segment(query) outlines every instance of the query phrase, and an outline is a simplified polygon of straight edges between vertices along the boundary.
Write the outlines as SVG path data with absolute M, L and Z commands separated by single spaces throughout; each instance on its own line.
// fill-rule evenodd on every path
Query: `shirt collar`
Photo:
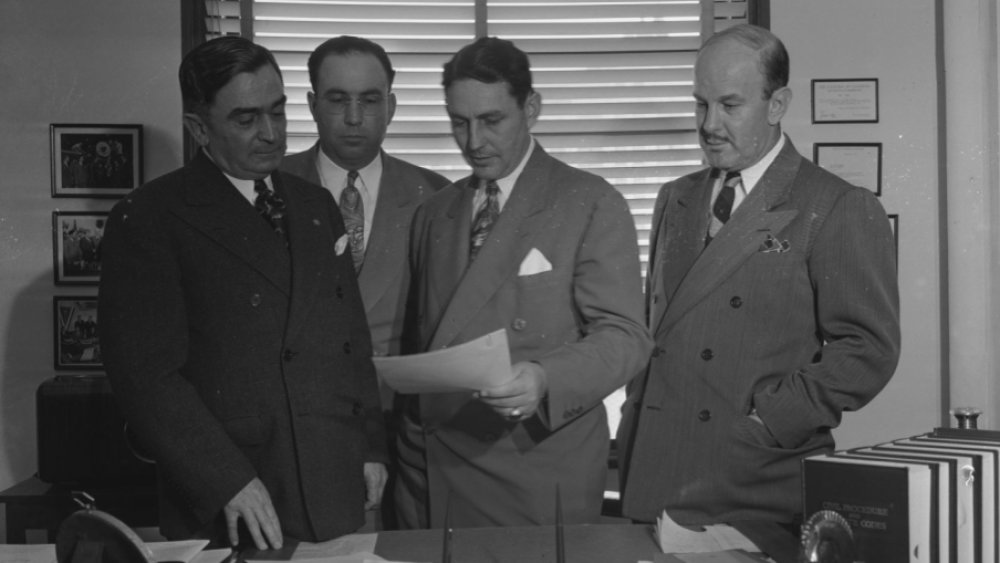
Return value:
M 203 148 L 203 152 L 209 159 L 241 194 L 246 199 L 253 204 L 256 198 L 256 193 L 254 188 L 255 180 L 250 180 L 237 178 L 229 174 L 220 167 L 218 165 L 208 151 Z M 270 174 L 263 179 L 270 189 L 274 189 Z
M 317 167 L 322 184 L 335 191 L 335 195 L 346 186 L 348 171 L 337 164 L 324 153 L 321 148 L 317 146 Z M 355 186 L 366 188 L 370 193 L 378 188 L 383 169 L 381 153 L 366 166 L 358 170 L 358 181 Z
M 517 180 L 523 171 L 530 157 L 534 150 L 536 143 L 532 135 L 529 139 L 529 145 L 525 154 L 516 168 L 509 174 L 502 178 L 495 180 L 500 191 L 500 198 L 501 206 L 511 192 Z M 480 179 L 480 184 L 477 186 L 477 190 L 485 186 L 484 182 Z
M 744 169 L 739 171 L 741 176 L 741 180 L 746 194 L 749 194 L 756 185 L 760 179 L 777 157 L 785 145 L 785 135 L 782 133 L 774 146 L 760 160 Z

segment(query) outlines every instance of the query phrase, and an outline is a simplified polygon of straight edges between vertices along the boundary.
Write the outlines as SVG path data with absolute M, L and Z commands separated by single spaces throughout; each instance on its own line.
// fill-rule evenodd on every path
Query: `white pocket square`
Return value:
M 348 237 L 345 233 L 336 241 L 335 246 L 335 252 L 337 256 L 342 255 L 345 251 L 347 247 L 348 243 Z
M 528 276 L 547 272 L 552 270 L 552 265 L 537 248 L 532 248 L 520 265 L 518 275 L 521 276 Z

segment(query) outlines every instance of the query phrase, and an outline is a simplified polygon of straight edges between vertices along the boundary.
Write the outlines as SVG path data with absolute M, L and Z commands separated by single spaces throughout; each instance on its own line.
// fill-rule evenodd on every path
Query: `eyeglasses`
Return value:
M 360 112 L 366 115 L 373 115 L 385 109 L 385 97 L 380 94 L 368 94 L 355 98 L 347 95 L 339 94 L 334 94 L 329 96 L 319 98 L 319 107 L 326 113 L 337 115 L 345 114 L 349 111 L 351 106 L 356 104 Z

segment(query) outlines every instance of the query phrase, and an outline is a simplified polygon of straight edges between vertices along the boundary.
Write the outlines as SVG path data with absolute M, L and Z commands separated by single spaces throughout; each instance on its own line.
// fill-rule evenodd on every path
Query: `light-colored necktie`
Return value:
M 717 234 L 730 218 L 733 208 L 737 189 L 741 189 L 741 176 L 739 172 L 728 172 L 724 180 L 722 188 L 718 194 L 712 207 L 712 216 L 707 237 L 706 244 L 712 240 Z
M 285 203 L 267 184 L 263 179 L 257 179 L 254 183 L 254 188 L 256 195 L 254 201 L 254 205 L 259 213 L 272 227 L 276 233 L 285 238 L 285 231 L 283 218 L 285 213 Z
M 364 230 L 364 205 L 360 193 L 355 184 L 358 174 L 357 170 L 349 170 L 347 184 L 340 196 L 340 208 L 351 248 L 353 262 L 356 272 L 359 272 L 363 264 L 365 251 Z
M 495 181 L 491 180 L 487 184 L 485 189 L 486 199 L 474 217 L 470 243 L 470 262 L 474 260 L 483 244 L 484 244 L 493 225 L 497 219 L 500 213 L 499 204 L 499 188 Z

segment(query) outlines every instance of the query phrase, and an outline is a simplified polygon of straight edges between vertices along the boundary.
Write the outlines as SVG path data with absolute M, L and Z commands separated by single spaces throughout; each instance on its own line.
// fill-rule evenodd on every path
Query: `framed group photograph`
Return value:
M 861 79 L 812 79 L 812 122 L 817 124 L 824 123 L 877 123 L 879 119 L 878 78 L 865 78 Z
M 54 211 L 52 215 L 53 233 L 54 280 L 57 285 L 96 285 L 100 278 L 100 249 L 108 212 Z
M 853 185 L 867 188 L 881 197 L 882 187 L 882 143 L 815 143 L 813 149 L 813 159 L 814 163 L 835 174 Z
M 96 296 L 55 296 L 53 300 L 54 318 L 54 366 L 56 370 L 77 369 L 101 370 L 103 366 L 98 334 L 97 300 Z
M 134 124 L 109 125 L 89 124 L 52 124 L 50 128 L 52 177 L 52 197 L 120 197 L 143 182 L 142 151 L 142 125 Z

